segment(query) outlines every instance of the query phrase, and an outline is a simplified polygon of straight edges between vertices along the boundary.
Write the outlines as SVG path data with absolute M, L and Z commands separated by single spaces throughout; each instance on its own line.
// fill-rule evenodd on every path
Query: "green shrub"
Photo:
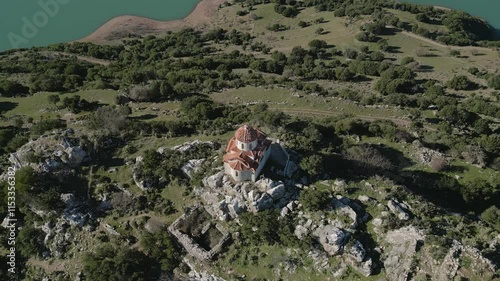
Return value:
M 492 75 L 488 80 L 488 86 L 496 90 L 500 90 L 500 74 L 496 74 L 498 75 Z
M 454 77 L 446 83 L 447 87 L 451 88 L 455 90 L 472 90 L 476 89 L 478 85 L 467 78 L 467 76 L 463 75 L 454 76 Z
M 489 224 L 495 229 L 500 232 L 500 209 L 497 207 L 493 205 L 484 211 L 481 215 L 481 219 L 488 223 Z
M 327 207 L 331 200 L 330 196 L 332 195 L 328 192 L 326 191 L 322 191 L 311 189 L 306 189 L 308 190 L 303 190 L 300 195 L 300 202 L 306 210 L 311 211 L 319 211 L 323 210 Z
M 151 280 L 158 272 L 157 264 L 151 260 L 148 256 L 137 250 L 124 246 L 117 246 L 107 243 L 97 248 L 94 253 L 89 253 L 84 256 L 83 263 L 84 270 L 83 271 L 87 279 L 97 281 L 121 281 L 125 280 L 134 281 L 144 281 Z

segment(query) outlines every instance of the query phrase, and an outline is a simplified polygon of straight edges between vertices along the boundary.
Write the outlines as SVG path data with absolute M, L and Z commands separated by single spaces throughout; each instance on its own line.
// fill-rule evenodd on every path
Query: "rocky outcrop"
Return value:
M 392 213 L 398 217 L 398 219 L 403 220 L 409 220 L 411 217 L 411 211 L 410 213 L 409 208 L 406 204 L 402 203 L 401 203 L 394 199 L 390 199 L 387 204 L 387 206 Z
M 205 162 L 205 159 L 192 159 L 194 160 L 189 160 L 181 169 L 188 178 L 191 179 L 193 174 L 199 171 L 202 166 Z
M 222 187 L 223 185 L 223 179 L 225 175 L 226 174 L 222 171 L 208 177 L 205 177 L 202 181 L 205 187 L 207 187 L 213 189 L 217 189 Z
M 349 264 L 361 274 L 367 277 L 372 275 L 373 269 L 373 262 L 371 258 L 367 256 L 366 250 L 362 244 L 358 240 L 354 240 L 351 246 L 345 250 L 345 260 L 347 264 Z
M 28 166 L 33 167 L 36 171 L 43 172 L 54 172 L 65 169 L 76 168 L 89 159 L 88 153 L 80 146 L 71 144 L 79 142 L 76 140 L 69 141 L 63 132 L 56 131 L 54 133 L 42 136 L 35 140 L 30 141 L 21 147 L 15 152 L 10 154 L 9 161 L 17 168 Z
M 314 248 L 308 252 L 307 255 L 309 257 L 313 260 L 313 264 L 312 265 L 314 269 L 320 272 L 325 272 L 330 269 L 331 265 L 329 260 L 329 256 L 323 251 L 319 249 Z
M 142 168 L 143 159 L 142 155 L 135 158 L 135 163 L 133 167 L 133 179 L 136 186 L 143 190 L 147 190 L 153 188 L 156 183 L 156 180 L 152 178 L 144 177 L 141 172 Z
M 274 200 L 278 200 L 282 198 L 284 196 L 285 192 L 285 185 L 283 184 L 281 184 L 268 190 L 265 192 Z
M 362 244 L 357 240 L 355 240 L 355 241 L 351 247 L 349 248 L 347 252 L 353 257 L 355 261 L 359 263 L 363 261 L 365 258 L 366 252 Z
M 455 280 L 456 277 L 461 266 L 461 260 L 466 257 L 474 267 L 466 269 L 475 272 L 480 276 L 483 275 L 486 281 L 488 278 L 482 274 L 487 272 L 494 272 L 497 270 L 494 264 L 489 260 L 483 257 L 477 249 L 469 246 L 465 246 L 457 240 L 453 240 L 451 247 L 441 263 L 434 271 L 432 278 L 432 280 L 443 281 Z
M 387 257 L 384 261 L 384 266 L 386 270 L 389 280 L 400 281 L 407 281 L 412 268 L 413 259 L 414 261 L 418 241 L 424 241 L 424 235 L 414 227 L 410 226 L 396 230 L 387 232 L 385 239 L 389 246 L 386 250 Z
M 214 143 L 210 141 L 203 141 L 195 140 L 195 141 L 183 143 L 183 144 L 172 147 L 171 149 L 174 150 L 182 152 L 185 152 L 191 150 L 196 147 L 201 145 L 205 145 L 211 147 L 215 146 L 214 145 Z M 161 149 L 165 149 L 166 148 L 161 148 L 157 151 L 162 154 Z
M 63 212 L 63 215 L 68 221 L 71 225 L 82 227 L 89 221 L 92 216 L 88 211 L 87 206 L 82 202 L 76 201 L 74 194 L 61 194 L 61 199 L 65 204 L 65 208 Z
M 59 218 L 55 223 L 50 221 L 44 224 L 40 229 L 46 234 L 44 240 L 44 244 L 47 250 L 43 255 L 45 257 L 63 258 L 68 248 L 71 244 L 73 240 L 73 235 L 69 232 L 70 228 L 70 223 L 64 218 Z
M 264 210 L 269 209 L 273 206 L 273 199 L 269 194 L 263 193 L 253 193 L 253 191 L 252 190 L 249 194 L 250 206 L 251 210 L 255 212 L 259 212 Z
M 435 275 L 433 280 L 440 281 L 445 281 L 452 280 L 456 275 L 460 265 L 458 257 L 459 258 L 462 251 L 462 246 L 459 242 L 454 240 L 451 247 L 448 252 Z
M 336 227 L 329 225 L 319 228 L 315 234 L 317 235 L 319 243 L 323 246 L 324 250 L 330 255 L 336 255 L 342 250 L 344 245 L 347 241 L 349 234 L 345 231 Z
M 358 217 L 356 211 L 349 204 L 353 204 L 347 197 L 337 196 L 337 198 L 332 200 L 331 206 L 332 205 L 336 213 L 344 215 L 348 217 L 351 221 L 351 222 L 347 227 L 351 229 L 355 229 L 357 227 L 358 223 Z
M 65 150 L 67 157 L 63 158 L 63 162 L 67 165 L 74 168 L 80 166 L 80 164 L 84 161 L 87 156 L 87 154 L 82 148 L 77 146 L 78 147 L 69 147 L 65 149 Z
M 213 216 L 218 217 L 222 220 L 233 219 L 238 217 L 241 212 L 246 211 L 259 212 L 268 209 L 273 208 L 281 210 L 283 215 L 290 213 L 297 205 L 293 203 L 298 197 L 297 187 L 291 184 L 264 178 L 254 183 L 246 182 L 234 183 L 222 170 L 210 176 L 205 177 L 202 181 L 205 188 L 201 193 L 201 197 L 210 205 L 207 209 Z M 220 201 L 221 196 L 224 200 Z

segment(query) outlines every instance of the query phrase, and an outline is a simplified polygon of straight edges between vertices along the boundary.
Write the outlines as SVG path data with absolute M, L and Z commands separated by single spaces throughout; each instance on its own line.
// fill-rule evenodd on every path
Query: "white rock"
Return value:
M 274 200 L 278 200 L 282 198 L 284 196 L 285 192 L 285 185 L 283 184 L 281 184 L 267 191 L 267 195 L 268 193 L 272 198 Z
M 353 246 L 349 248 L 349 254 L 351 254 L 355 260 L 355 261 L 359 263 L 363 261 L 365 257 L 366 253 L 366 252 L 362 244 L 357 240 L 356 240 L 353 245 Z
M 393 199 L 392 199 L 388 201 L 387 205 L 390 211 L 398 217 L 398 219 L 403 220 L 408 220 L 410 219 L 410 215 L 409 211 L 400 204 L 400 203 Z
M 348 237 L 348 233 L 336 227 L 328 225 L 321 228 L 318 233 L 318 238 L 320 243 L 323 247 L 326 252 L 330 255 L 335 255 L 340 252 Z

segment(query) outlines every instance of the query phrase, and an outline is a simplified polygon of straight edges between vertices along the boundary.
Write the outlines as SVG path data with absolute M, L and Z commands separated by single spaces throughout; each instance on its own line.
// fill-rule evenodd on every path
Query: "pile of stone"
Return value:
M 416 151 L 416 158 L 422 163 L 430 166 L 433 160 L 436 159 L 445 159 L 445 154 L 436 150 L 431 149 L 423 146 L 418 140 L 415 140 L 412 144 L 413 146 Z

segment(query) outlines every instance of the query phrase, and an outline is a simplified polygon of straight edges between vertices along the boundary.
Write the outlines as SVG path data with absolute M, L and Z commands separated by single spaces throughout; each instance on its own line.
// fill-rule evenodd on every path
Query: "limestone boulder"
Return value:
M 282 198 L 285 194 L 285 185 L 283 184 L 279 184 L 281 185 L 276 186 L 267 191 L 267 195 L 268 193 L 272 198 L 274 200 L 278 200 Z
M 348 253 L 353 257 L 356 262 L 360 263 L 365 259 L 366 251 L 361 243 L 357 240 L 355 240 L 354 244 L 348 249 Z
M 66 164 L 71 167 L 77 167 L 81 165 L 81 164 L 87 156 L 87 154 L 81 147 L 77 146 L 75 147 L 69 147 L 65 150 L 67 154 L 67 157 L 62 161 Z
M 220 172 L 215 174 L 211 176 L 204 178 L 203 181 L 204 186 L 207 187 L 214 189 L 221 188 L 223 185 L 224 172 L 222 171 Z
M 373 271 L 373 262 L 371 258 L 368 258 L 367 260 L 363 262 L 357 267 L 356 268 L 360 273 L 366 277 L 372 275 Z
M 411 216 L 411 213 L 404 205 L 400 203 L 396 200 L 392 199 L 390 199 L 387 204 L 387 206 L 392 213 L 397 216 L 399 220 L 409 220 Z
M 294 235 L 299 239 L 303 239 L 309 232 L 309 230 L 303 226 L 301 225 L 297 225 L 294 231 Z
M 339 228 L 329 225 L 323 227 L 319 230 L 317 234 L 319 243 L 323 246 L 324 250 L 330 255 L 335 255 L 339 253 L 342 249 L 344 245 L 347 241 L 349 234 L 345 231 Z
M 254 206 L 256 212 L 258 212 L 271 208 L 273 205 L 273 200 L 271 196 L 267 194 L 263 194 L 262 196 L 257 196 L 256 199 L 257 197 L 256 201 L 253 202 L 253 206 Z
M 189 160 L 181 169 L 186 176 L 191 179 L 193 174 L 199 171 L 202 166 L 205 162 L 205 159 L 191 159 L 193 160 Z

